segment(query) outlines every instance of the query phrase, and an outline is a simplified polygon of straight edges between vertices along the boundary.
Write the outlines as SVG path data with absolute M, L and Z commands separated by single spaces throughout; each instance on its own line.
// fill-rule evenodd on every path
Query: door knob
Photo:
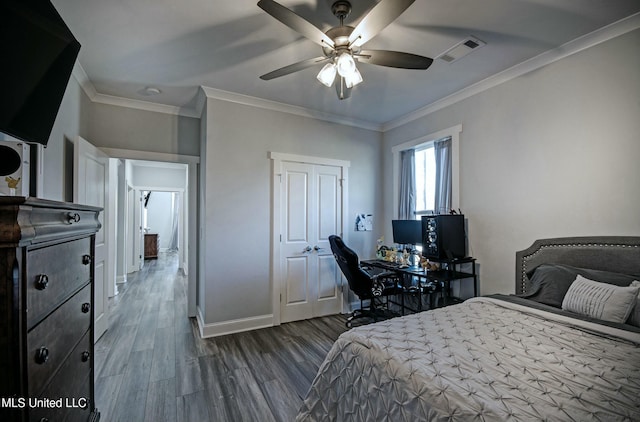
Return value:
M 313 250 L 317 252 L 321 251 L 325 248 L 322 248 L 316 245 L 317 246 L 314 246 Z
M 308 253 L 312 251 L 313 249 L 309 246 L 307 246 L 307 247 L 303 249 L 302 253 Z

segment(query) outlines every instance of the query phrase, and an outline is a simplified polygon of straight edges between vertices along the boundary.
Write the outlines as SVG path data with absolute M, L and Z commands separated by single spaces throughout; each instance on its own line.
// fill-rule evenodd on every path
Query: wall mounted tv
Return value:
M 46 145 L 50 135 L 78 53 L 80 45 L 49 0 L 1 0 L 0 5 L 0 14 L 2 21 L 0 28 L 0 55 L 2 62 L 0 69 L 0 131 L 26 142 Z

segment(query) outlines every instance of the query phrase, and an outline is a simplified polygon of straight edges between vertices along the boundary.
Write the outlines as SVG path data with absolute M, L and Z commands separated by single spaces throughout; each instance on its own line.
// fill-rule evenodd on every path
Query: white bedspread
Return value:
M 457 305 L 355 328 L 341 335 L 322 364 L 298 415 L 297 421 L 512 421 L 516 420 L 547 421 L 640 421 L 640 335 L 632 334 L 623 339 L 616 336 L 616 330 L 595 333 L 589 323 L 580 329 L 549 313 L 538 311 L 531 313 L 524 307 L 489 298 L 476 298 Z

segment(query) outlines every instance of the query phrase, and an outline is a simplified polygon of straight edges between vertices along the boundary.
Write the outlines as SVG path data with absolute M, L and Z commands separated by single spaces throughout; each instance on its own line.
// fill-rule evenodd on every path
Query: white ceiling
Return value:
M 376 124 L 390 122 L 511 67 L 627 17 L 640 12 L 639 0 L 418 0 L 398 19 L 365 45 L 369 49 L 390 49 L 436 58 L 450 47 L 471 35 L 488 44 L 452 64 L 437 59 L 427 71 L 395 69 L 359 63 L 364 82 L 353 89 L 351 98 L 339 101 L 334 90 L 323 86 L 315 79 L 319 66 L 269 81 L 259 79 L 260 75 L 292 63 L 322 55 L 320 48 L 262 11 L 254 0 L 51 0 L 82 46 L 78 60 L 99 94 L 189 108 L 195 107 L 198 87 L 203 86 Z M 325 31 L 339 22 L 329 11 L 333 0 L 281 0 L 280 2 Z M 352 0 L 353 11 L 345 23 L 354 25 L 377 2 L 373 0 Z M 148 86 L 158 87 L 163 93 L 153 96 L 144 95 L 143 89 Z

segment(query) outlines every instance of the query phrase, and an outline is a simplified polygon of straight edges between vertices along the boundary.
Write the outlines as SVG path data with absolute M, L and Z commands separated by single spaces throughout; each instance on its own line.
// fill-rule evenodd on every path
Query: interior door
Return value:
M 284 162 L 281 186 L 281 227 L 282 231 L 280 272 L 281 276 L 281 307 L 280 312 L 281 322 L 285 322 L 339 313 L 341 309 L 342 295 L 341 275 L 330 250 L 328 237 L 333 234 L 341 233 L 342 209 L 341 167 L 292 162 Z
M 111 216 L 115 212 L 110 205 L 114 203 L 109 197 L 109 157 L 87 141 L 78 136 L 74 145 L 74 202 L 81 204 L 92 205 L 104 208 L 99 217 L 102 227 L 96 234 L 94 263 L 95 267 L 94 294 L 95 342 L 99 339 L 108 328 L 109 308 L 108 304 L 109 290 L 109 284 L 115 281 L 114 251 L 110 249 L 112 239 L 110 234 L 114 228 L 110 226 Z

